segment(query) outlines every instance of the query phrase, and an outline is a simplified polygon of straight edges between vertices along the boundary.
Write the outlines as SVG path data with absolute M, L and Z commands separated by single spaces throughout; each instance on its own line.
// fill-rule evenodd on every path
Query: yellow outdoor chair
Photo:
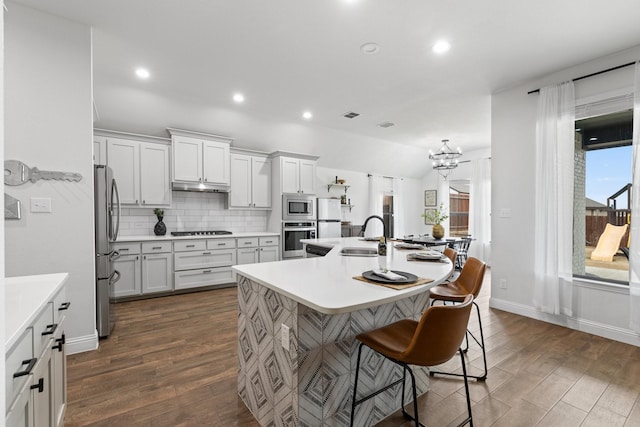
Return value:
M 604 231 L 599 238 L 596 247 L 590 256 L 591 260 L 612 262 L 614 256 L 619 250 L 621 240 L 628 228 L 628 223 L 621 226 L 617 226 L 607 223 Z

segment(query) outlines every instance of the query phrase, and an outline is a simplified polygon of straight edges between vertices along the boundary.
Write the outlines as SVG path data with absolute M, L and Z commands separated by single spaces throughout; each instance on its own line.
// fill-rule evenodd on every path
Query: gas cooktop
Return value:
M 230 235 L 233 233 L 229 231 L 219 230 L 204 230 L 202 231 L 177 231 L 171 232 L 171 235 L 176 236 L 186 236 L 207 235 Z

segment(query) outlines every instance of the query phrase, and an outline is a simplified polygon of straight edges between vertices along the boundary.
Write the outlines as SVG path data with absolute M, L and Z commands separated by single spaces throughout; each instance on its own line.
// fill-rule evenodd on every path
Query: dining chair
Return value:
M 422 315 L 420 320 L 404 319 L 380 328 L 356 335 L 359 344 L 353 392 L 350 426 L 353 426 L 356 406 L 392 387 L 402 382 L 402 415 L 415 422 L 416 427 L 424 425 L 419 422 L 415 378 L 410 365 L 425 366 L 434 366 L 447 362 L 459 352 L 461 361 L 465 387 L 468 416 L 459 426 L 467 424 L 473 425 L 469 389 L 463 352 L 460 346 L 465 336 L 473 299 L 473 295 L 468 295 L 460 304 L 428 307 Z M 402 378 L 357 400 L 357 390 L 362 349 L 366 346 L 404 369 Z M 407 370 L 412 379 L 413 416 L 405 410 L 405 385 Z
M 447 277 L 447 281 L 451 279 L 454 275 L 457 272 L 455 271 L 457 256 L 457 252 L 456 250 L 449 247 L 446 247 L 443 252 L 444 255 L 452 262 L 453 268 L 451 274 Z
M 466 236 L 461 238 L 459 242 L 455 248 L 458 252 L 455 266 L 459 269 L 462 269 L 464 265 L 468 258 L 468 252 L 472 238 L 470 234 Z
M 486 265 L 484 262 L 474 257 L 469 257 L 458 277 L 453 281 L 440 284 L 430 289 L 431 307 L 439 300 L 444 304 L 451 303 L 461 303 L 465 300 L 467 295 L 471 294 L 474 298 L 473 305 L 475 306 L 479 322 L 480 336 L 480 340 L 471 332 L 467 329 L 466 337 L 467 345 L 464 353 L 468 349 L 469 337 L 470 335 L 482 350 L 484 365 L 484 373 L 478 376 L 472 375 L 467 376 L 481 381 L 485 381 L 487 376 L 487 366 L 485 346 L 482 324 L 479 308 L 475 300 L 477 298 L 482 286 Z M 429 375 L 442 374 L 460 376 L 460 374 L 449 373 L 445 372 L 431 371 Z

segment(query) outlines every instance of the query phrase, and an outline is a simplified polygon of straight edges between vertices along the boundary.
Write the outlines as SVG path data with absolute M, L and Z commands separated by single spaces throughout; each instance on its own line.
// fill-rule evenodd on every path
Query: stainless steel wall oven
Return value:
M 299 222 L 289 221 L 284 221 L 283 224 L 282 238 L 283 258 L 288 258 L 303 257 L 304 255 L 303 245 L 299 240 L 306 239 L 316 239 L 316 221 L 303 221 Z

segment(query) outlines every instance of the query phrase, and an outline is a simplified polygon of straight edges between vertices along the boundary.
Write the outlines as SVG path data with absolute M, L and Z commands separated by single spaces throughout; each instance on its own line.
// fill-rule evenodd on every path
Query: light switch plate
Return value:
M 36 213 L 52 213 L 52 207 L 51 198 L 43 198 L 31 197 L 30 202 L 30 208 L 31 212 Z

